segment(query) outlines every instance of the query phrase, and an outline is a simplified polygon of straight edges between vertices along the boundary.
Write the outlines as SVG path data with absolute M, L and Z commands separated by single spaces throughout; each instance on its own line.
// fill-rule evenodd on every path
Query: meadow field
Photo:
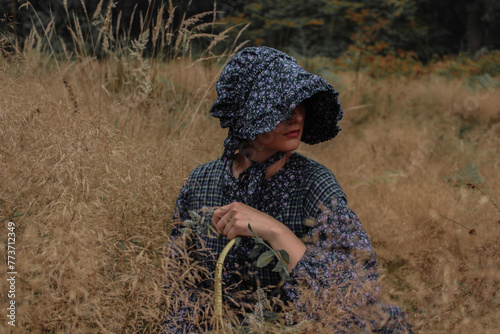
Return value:
M 22 50 L 0 55 L 0 235 L 3 243 L 1 273 L 15 271 L 15 327 L 8 324 L 11 282 L 2 276 L 0 283 L 0 331 L 6 333 L 114 333 L 156 332 L 166 309 L 175 303 L 164 286 L 194 273 L 180 272 L 165 256 L 175 199 L 185 179 L 195 166 L 219 157 L 226 133 L 208 113 L 215 96 L 215 83 L 228 54 L 216 60 L 179 57 L 166 61 L 141 57 L 140 46 L 126 58 L 111 53 L 102 60 L 82 54 L 64 57 L 49 56 L 35 34 Z M 345 114 L 340 135 L 332 141 L 314 146 L 302 145 L 298 151 L 332 169 L 347 195 L 350 207 L 358 214 L 372 242 L 381 270 L 382 300 L 403 307 L 417 333 L 495 333 L 500 327 L 500 176 L 500 78 L 490 75 L 442 75 L 435 71 L 418 75 L 374 77 L 365 72 L 339 71 L 339 65 L 300 60 L 308 68 L 325 76 L 339 92 Z M 15 233 L 15 267 L 8 268 L 9 242 L 8 233 Z M 196 305 L 210 316 L 211 294 Z M 271 326 L 270 333 L 293 332 L 284 327 Z

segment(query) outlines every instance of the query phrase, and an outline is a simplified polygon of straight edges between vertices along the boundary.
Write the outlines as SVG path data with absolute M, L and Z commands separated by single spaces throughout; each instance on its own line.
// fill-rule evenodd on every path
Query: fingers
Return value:
M 241 209 L 241 203 L 234 202 L 228 205 L 219 208 L 215 210 L 213 215 L 212 222 L 217 231 L 223 235 L 231 239 L 239 235 L 238 229 L 236 225 L 239 221 L 243 221 L 244 219 L 240 209 Z
M 230 233 L 232 229 L 233 229 L 237 219 L 233 219 L 230 215 L 231 214 L 225 214 L 223 217 L 219 218 L 217 222 L 214 222 L 214 225 L 218 232 L 225 236 L 229 238 Z
M 248 228 L 248 224 L 251 223 L 255 231 L 262 230 L 265 224 L 267 215 L 265 215 L 261 212 L 249 206 L 238 202 L 235 202 L 228 205 L 221 207 L 214 211 L 212 222 L 216 230 L 223 235 L 231 239 L 237 236 L 251 236 L 253 235 Z
M 229 239 L 232 239 L 238 236 L 249 236 L 249 231 L 247 225 L 246 220 L 244 217 L 240 218 L 232 217 L 233 218 L 228 218 L 228 220 L 223 220 L 223 224 L 225 224 L 223 228 L 223 233 L 221 233 Z
M 224 221 L 222 220 L 229 211 L 224 208 L 226 207 L 221 207 L 215 210 L 212 218 L 212 222 L 214 226 L 219 233 L 223 233 L 223 229 L 225 225 Z
M 213 214 L 212 221 L 214 225 L 216 225 L 220 219 L 228 212 L 224 210 L 223 207 L 219 207 L 221 208 L 216 209 Z
M 223 235 L 224 235 L 229 238 L 230 231 L 233 229 L 234 223 L 235 221 L 233 219 L 229 218 L 229 221 L 225 222 L 225 226 L 223 228 Z

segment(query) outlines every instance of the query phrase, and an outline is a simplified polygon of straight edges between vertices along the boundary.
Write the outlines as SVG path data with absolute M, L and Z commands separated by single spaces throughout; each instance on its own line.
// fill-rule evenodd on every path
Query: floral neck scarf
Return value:
M 252 206 L 254 202 L 259 200 L 262 186 L 262 182 L 265 178 L 267 168 L 271 166 L 280 160 L 285 156 L 285 152 L 278 152 L 273 155 L 261 163 L 250 159 L 247 151 L 243 149 L 243 154 L 249 159 L 252 165 L 240 173 L 235 183 L 235 187 L 234 191 L 236 200 L 245 204 Z

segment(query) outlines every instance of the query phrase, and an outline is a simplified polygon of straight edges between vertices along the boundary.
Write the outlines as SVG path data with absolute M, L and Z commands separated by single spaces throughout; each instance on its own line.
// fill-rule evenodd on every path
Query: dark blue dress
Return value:
M 274 291 L 284 300 L 295 304 L 308 319 L 317 319 L 321 313 L 301 298 L 303 294 L 313 293 L 318 299 L 324 299 L 342 309 L 344 318 L 332 325 L 331 332 L 353 332 L 348 328 L 386 333 L 411 331 L 403 311 L 398 307 L 382 305 L 378 302 L 376 281 L 379 277 L 376 260 L 368 237 L 357 216 L 347 205 L 347 200 L 333 173 L 322 165 L 295 152 L 280 170 L 270 178 L 264 180 L 257 194 L 252 194 L 249 205 L 273 217 L 287 226 L 306 244 L 307 250 L 302 258 L 291 272 L 291 279 L 283 283 L 278 273 L 272 271 L 273 263 L 263 268 L 258 268 L 249 255 L 254 245 L 252 238 L 243 238 L 239 245 L 232 248 L 225 261 L 223 280 L 226 287 L 233 286 L 234 291 L 251 290 L 257 287 L 275 287 Z M 176 203 L 176 216 L 182 221 L 189 219 L 189 211 L 199 211 L 207 207 L 217 207 L 230 204 L 243 196 L 237 192 L 246 189 L 238 186 L 240 180 L 231 174 L 231 161 L 220 158 L 195 168 L 181 190 Z M 227 242 L 228 238 L 216 238 L 200 235 L 193 239 L 195 253 L 202 265 L 212 274 L 215 270 L 215 261 Z M 166 331 L 176 333 L 195 331 L 187 318 L 188 309 L 166 318 Z M 183 225 L 179 224 L 173 228 L 171 238 L 174 242 L 182 233 Z M 372 310 L 378 309 L 377 315 L 362 315 L 360 310 L 370 304 Z M 206 224 L 212 224 L 209 218 Z

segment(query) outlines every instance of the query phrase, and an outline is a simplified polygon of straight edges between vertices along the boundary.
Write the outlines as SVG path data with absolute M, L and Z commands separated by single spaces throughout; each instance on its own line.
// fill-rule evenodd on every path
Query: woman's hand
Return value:
M 272 217 L 254 208 L 239 202 L 235 202 L 228 205 L 221 207 L 214 211 L 213 218 L 214 227 L 222 234 L 231 240 L 237 236 L 245 236 L 252 237 L 253 233 L 248 228 L 249 223 L 253 231 L 260 237 L 269 243 L 274 250 L 286 250 L 290 257 L 290 261 L 287 269 L 292 270 L 305 253 L 306 247 L 298 237 L 286 226 Z
M 235 202 L 228 205 L 221 207 L 214 211 L 213 218 L 214 227 L 222 234 L 231 240 L 237 236 L 253 236 L 252 232 L 248 229 L 248 224 L 250 224 L 254 232 L 260 237 L 269 242 L 274 238 L 274 234 L 278 232 L 279 229 L 287 227 L 272 217 L 258 210 L 239 202 Z

